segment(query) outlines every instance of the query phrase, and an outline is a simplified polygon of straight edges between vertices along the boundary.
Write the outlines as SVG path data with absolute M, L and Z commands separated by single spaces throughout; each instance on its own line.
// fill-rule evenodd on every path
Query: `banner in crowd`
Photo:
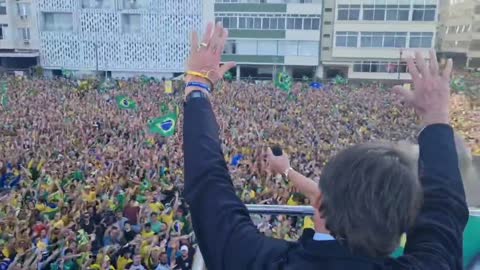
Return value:
M 165 80 L 165 93 L 170 94 L 174 93 L 173 92 L 173 87 L 172 82 L 171 80 L 167 80 L 166 82 Z

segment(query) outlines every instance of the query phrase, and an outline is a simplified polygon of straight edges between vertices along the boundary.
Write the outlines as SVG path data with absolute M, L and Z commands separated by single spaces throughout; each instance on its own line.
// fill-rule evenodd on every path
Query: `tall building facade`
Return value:
M 440 51 L 443 57 L 453 58 L 456 65 L 464 67 L 475 68 L 480 68 L 480 2 L 472 0 L 446 0 L 442 2 L 440 13 L 439 36 Z
M 322 0 L 216 0 L 214 8 L 216 22 L 220 20 L 229 31 L 229 37 L 222 61 L 237 61 L 237 68 L 233 73 L 238 78 L 270 79 L 279 71 L 286 71 L 296 78 L 300 78 L 305 75 L 311 77 L 316 73 L 320 58 L 320 36 L 322 24 Z
M 39 43 L 37 27 L 37 20 L 35 6 L 32 0 L 20 0 L 14 1 L 0 0 L 0 68 L 7 71 L 20 70 L 26 69 L 37 64 Z
M 46 69 L 57 71 L 63 69 L 74 70 L 78 73 L 95 71 L 111 73 L 111 77 L 129 77 L 143 74 L 151 76 L 168 78 L 179 72 L 183 72 L 185 60 L 190 50 L 190 33 L 193 28 L 200 30 L 205 22 L 213 19 L 213 0 L 59 0 L 37 0 L 38 4 L 41 65 Z
M 338 74 L 351 79 L 374 79 L 379 80 L 410 79 L 404 59 L 415 51 L 420 51 L 428 57 L 428 50 L 435 46 L 438 18 L 438 0 L 325 0 L 322 34 L 321 56 L 321 63 L 318 73 L 319 77 L 328 78 L 334 77 Z

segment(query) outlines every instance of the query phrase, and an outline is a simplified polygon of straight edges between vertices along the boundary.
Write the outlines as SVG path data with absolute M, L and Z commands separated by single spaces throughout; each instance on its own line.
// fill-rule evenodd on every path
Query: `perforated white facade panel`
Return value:
M 198 30 L 202 28 L 204 10 L 201 2 L 212 0 L 141 0 L 142 4 L 139 9 L 131 9 L 137 0 L 91 0 L 87 4 L 82 0 L 37 0 L 38 6 L 40 29 L 40 56 L 42 67 L 49 69 L 95 70 L 97 66 L 100 71 L 164 72 L 179 72 L 183 71 L 185 61 L 190 49 L 190 34 L 192 27 Z M 81 8 L 96 6 L 109 8 Z

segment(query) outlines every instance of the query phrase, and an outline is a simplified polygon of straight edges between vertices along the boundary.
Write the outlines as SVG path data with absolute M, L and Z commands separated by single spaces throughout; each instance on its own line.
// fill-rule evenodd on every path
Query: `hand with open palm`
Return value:
M 192 34 L 190 55 L 187 61 L 186 71 L 191 71 L 205 74 L 208 78 L 208 82 L 202 78 L 197 77 L 193 78 L 188 77 L 186 81 L 198 81 L 204 83 L 212 83 L 211 87 L 214 88 L 216 83 L 221 80 L 226 72 L 235 66 L 235 62 L 228 62 L 221 66 L 220 67 L 221 56 L 223 53 L 224 47 L 228 37 L 228 32 L 219 22 L 215 25 L 209 22 L 201 42 L 199 43 L 198 33 L 194 32 Z M 186 89 L 185 97 L 190 91 L 195 89 Z
M 450 120 L 449 108 L 450 96 L 450 80 L 452 69 L 452 60 L 449 59 L 444 70 L 440 72 L 435 52 L 436 51 L 430 50 L 430 61 L 428 65 L 422 55 L 418 51 L 415 55 L 415 61 L 411 58 L 407 59 L 408 66 L 413 82 L 414 91 L 411 91 L 401 86 L 395 86 L 393 89 L 396 93 L 401 95 L 406 102 L 413 107 L 420 118 L 423 125 L 427 126 L 431 124 L 442 123 L 448 124 Z

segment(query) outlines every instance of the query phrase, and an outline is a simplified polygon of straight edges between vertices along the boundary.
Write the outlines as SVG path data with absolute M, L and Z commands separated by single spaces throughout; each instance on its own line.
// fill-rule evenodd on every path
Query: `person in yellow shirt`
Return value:
M 154 196 L 151 196 L 149 206 L 152 211 L 152 212 L 157 213 L 162 213 L 160 212 L 164 211 L 165 207 L 161 202 L 158 202 Z
M 155 232 L 152 230 L 151 225 L 150 223 L 145 223 L 144 227 L 141 233 L 142 238 L 145 239 L 149 239 L 155 235 Z
M 83 199 L 88 202 L 91 203 L 95 202 L 96 198 L 96 190 L 94 186 L 85 186 L 85 189 L 82 195 Z
M 133 262 L 132 257 L 132 253 L 130 249 L 126 249 L 122 250 L 120 255 L 117 260 L 116 265 L 118 270 L 125 270 L 127 265 L 128 264 L 132 262 Z

